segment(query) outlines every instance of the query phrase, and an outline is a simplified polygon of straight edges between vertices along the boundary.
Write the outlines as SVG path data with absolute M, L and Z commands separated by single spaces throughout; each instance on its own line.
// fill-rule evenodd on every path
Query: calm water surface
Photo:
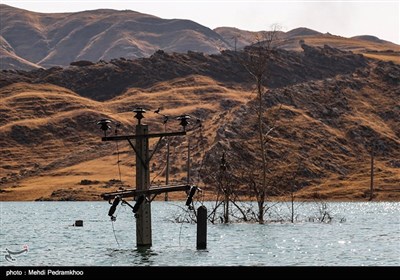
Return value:
M 246 223 L 218 224 L 208 224 L 208 250 L 196 250 L 196 224 L 175 223 L 174 218 L 183 211 L 184 202 L 152 202 L 153 245 L 150 250 L 140 251 L 136 250 L 135 219 L 128 207 L 119 207 L 116 222 L 112 223 L 107 215 L 110 205 L 106 202 L 1 202 L 0 265 L 37 266 L 57 266 L 61 265 L 82 266 L 129 266 L 140 265 L 163 266 L 340 266 L 400 266 L 400 203 L 328 203 L 328 209 L 335 219 L 329 224 L 313 222 L 279 223 L 268 223 L 263 225 Z M 305 203 L 298 207 L 297 211 L 300 216 L 306 217 L 314 215 L 319 211 L 314 203 Z M 15 256 L 15 261 L 11 263 L 5 259 L 6 248 L 13 251 L 22 250 L 24 245 L 28 245 L 29 249 L 27 253 Z M 278 206 L 273 210 L 281 216 L 290 216 L 286 203 Z M 83 220 L 84 227 L 71 227 L 75 220 Z

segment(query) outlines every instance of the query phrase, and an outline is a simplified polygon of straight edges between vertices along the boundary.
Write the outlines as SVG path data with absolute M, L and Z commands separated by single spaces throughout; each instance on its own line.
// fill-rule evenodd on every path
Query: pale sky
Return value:
M 12 1 L 0 0 L 0 3 L 28 10 L 39 12 L 72 12 L 105 8 L 121 10 L 131 10 L 156 16 L 167 19 L 177 18 L 182 19 L 189 19 L 210 28 L 225 26 L 236 27 L 240 29 L 254 31 L 265 30 L 274 24 L 279 24 L 284 32 L 299 27 L 307 27 L 323 33 L 328 32 L 332 34 L 348 37 L 359 35 L 373 35 L 400 45 L 400 0 L 390 1 L 328 1 L 280 1 L 252 0 L 248 1 L 230 0 L 185 0 L 160 0 L 156 1 L 150 0 L 145 1 L 125 0 L 110 1 L 92 0 L 79 1 L 73 0 L 66 1 L 48 0 Z

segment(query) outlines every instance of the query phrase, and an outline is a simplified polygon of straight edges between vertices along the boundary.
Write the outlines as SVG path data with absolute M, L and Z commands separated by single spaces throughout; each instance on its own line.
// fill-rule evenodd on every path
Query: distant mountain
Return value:
M 298 28 L 291 30 L 286 33 L 284 37 L 287 38 L 303 36 L 318 36 L 323 34 L 319 32 L 314 30 L 303 27 L 299 27 L 301 28 Z
M 386 44 L 389 43 L 390 45 L 390 42 L 383 40 L 382 40 L 375 36 L 367 35 L 359 35 L 361 36 L 357 36 L 351 37 L 351 39 L 355 39 L 362 40 L 366 41 L 371 42 L 382 44 Z
M 0 31 L 4 41 L 14 50 L 15 55 L 45 68 L 55 66 L 67 66 L 71 61 L 84 60 L 92 61 L 107 60 L 121 57 L 130 58 L 147 57 L 159 49 L 171 52 L 185 52 L 189 50 L 211 53 L 215 53 L 222 49 L 229 48 L 229 46 L 220 35 L 208 28 L 189 20 L 173 19 L 168 20 L 128 10 L 120 11 L 104 9 L 74 13 L 61 13 L 51 14 L 37 13 L 15 8 L 5 5 L 0 5 L 0 15 L 2 22 Z M 1 69 L 7 69 L 6 65 Z
M 220 35 L 234 48 L 231 49 L 241 49 L 245 47 L 254 43 L 256 38 L 262 38 L 265 33 L 265 31 L 257 31 L 257 32 L 242 30 L 237 28 L 231 27 L 219 27 L 214 29 L 214 31 Z
M 31 70 L 35 69 L 41 67 L 37 65 L 16 55 L 14 50 L 5 39 L 1 36 L 0 37 L 0 62 L 1 67 L 0 69 L 12 69 Z
M 11 69 L 28 70 L 40 67 L 47 68 L 55 66 L 66 66 L 75 61 L 86 61 L 97 62 L 101 60 L 107 61 L 122 57 L 129 59 L 148 57 L 158 50 L 162 50 L 168 53 L 194 51 L 210 54 L 226 49 L 235 50 L 254 43 L 256 37 L 262 38 L 266 31 L 253 32 L 230 27 L 220 27 L 213 30 L 190 20 L 174 19 L 164 19 L 150 15 L 128 10 L 119 11 L 108 9 L 104 9 L 71 13 L 37 13 L 0 4 L 0 16 L 1 20 L 0 33 L 0 69 Z M 400 53 L 400 46 L 372 36 L 358 36 L 351 38 L 346 38 L 329 34 L 323 34 L 317 31 L 302 27 L 286 32 L 279 32 L 279 47 L 288 50 L 302 51 L 299 41 L 303 41 L 312 46 L 322 46 L 327 45 L 344 50 L 350 50 L 366 54 L 370 52 L 392 50 Z M 387 60 L 395 60 L 399 53 L 389 54 L 383 54 L 372 53 L 370 57 Z
M 278 32 L 278 41 L 277 43 L 279 47 L 287 50 L 302 51 L 301 46 L 301 42 L 304 42 L 308 45 L 322 47 L 325 45 L 343 50 L 348 50 L 370 56 L 368 52 L 386 52 L 379 55 L 374 54 L 374 58 L 399 62 L 400 46 L 391 42 L 385 41 L 373 36 L 366 35 L 349 38 L 333 35 L 329 33 L 324 34 L 320 32 L 310 29 L 304 27 L 300 27 L 286 32 Z M 239 49 L 251 44 L 255 43 L 256 39 L 262 37 L 265 31 L 261 31 L 253 32 L 239 29 L 232 27 L 220 27 L 213 30 L 221 35 L 224 39 L 232 45 L 236 41 L 237 45 L 235 46 Z M 389 56 L 386 53 L 387 50 L 391 50 L 396 52 Z

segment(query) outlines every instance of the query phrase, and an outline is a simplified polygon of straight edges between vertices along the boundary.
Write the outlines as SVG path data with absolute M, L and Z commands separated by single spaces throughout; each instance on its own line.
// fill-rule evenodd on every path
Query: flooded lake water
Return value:
M 129 208 L 120 206 L 117 210 L 117 219 L 113 224 L 107 214 L 110 206 L 107 202 L 1 202 L 0 266 L 135 266 L 139 265 L 164 266 L 400 266 L 400 203 L 377 202 L 361 203 L 328 203 L 328 209 L 334 218 L 331 223 L 314 222 L 303 219 L 295 223 L 285 222 L 268 223 L 261 225 L 253 223 L 208 224 L 208 237 L 207 250 L 196 250 L 196 224 L 176 223 L 173 219 L 183 212 L 184 202 L 156 202 L 152 203 L 153 246 L 149 250 L 140 251 L 136 250 L 135 218 Z M 313 216 L 318 210 L 315 203 L 302 203 L 295 212 L 304 217 Z M 275 211 L 281 212 L 280 216 L 289 216 L 288 206 L 283 203 L 276 206 Z M 12 256 L 14 260 L 6 259 L 7 249 L 14 252 L 22 250 L 28 246 L 28 252 Z M 73 227 L 74 220 L 83 220 L 83 227 Z

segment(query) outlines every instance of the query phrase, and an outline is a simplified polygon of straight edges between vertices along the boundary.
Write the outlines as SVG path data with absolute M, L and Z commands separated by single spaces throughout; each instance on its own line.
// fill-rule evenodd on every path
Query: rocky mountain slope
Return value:
M 46 70 L 22 71 L 9 70 L 0 72 L 0 144 L 2 155 L 0 170 L 2 200 L 62 199 L 97 199 L 99 193 L 134 184 L 134 161 L 131 149 L 127 143 L 121 143 L 117 150 L 115 143 L 100 142 L 101 132 L 94 123 L 103 116 L 122 124 L 119 133 L 131 133 L 135 122 L 131 110 L 138 106 L 143 106 L 151 111 L 161 107 L 162 113 L 172 116 L 187 113 L 202 121 L 202 128 L 191 131 L 192 183 L 201 184 L 206 175 L 205 167 L 215 166 L 224 150 L 229 160 L 241 159 L 250 166 L 259 160 L 256 144 L 254 86 L 250 77 L 239 62 L 243 60 L 240 52 L 228 51 L 211 55 L 201 53 L 171 54 L 160 51 L 148 58 L 134 59 L 115 59 L 108 62 L 89 63 L 82 61 L 65 68 L 51 68 Z M 296 184 L 299 188 L 298 197 L 311 198 L 317 194 L 332 199 L 366 199 L 369 183 L 369 146 L 372 141 L 376 144 L 376 199 L 400 200 L 400 161 L 400 66 L 394 63 L 370 59 L 361 55 L 328 47 L 313 47 L 302 43 L 300 52 L 277 50 L 269 62 L 268 94 L 265 99 L 267 126 L 271 113 L 277 121 L 268 146 L 268 160 L 272 163 L 271 174 L 291 174 L 290 163 L 300 162 Z M 179 183 L 187 180 L 185 170 L 187 138 L 175 137 L 172 141 L 172 180 Z M 151 174 L 153 183 L 162 183 L 165 170 L 165 148 L 155 155 Z M 153 131 L 163 131 L 162 116 L 149 112 L 144 118 Z M 171 131 L 179 129 L 177 121 L 171 120 L 166 129 Z M 122 184 L 118 182 L 117 156 L 122 170 Z M 211 186 L 206 184 L 205 189 L 210 190 Z
M 2 4 L 0 8 L 1 28 L 0 32 L 2 41 L 6 42 L 11 47 L 13 52 L 19 57 L 46 68 L 54 66 L 67 66 L 71 61 L 82 60 L 96 61 L 122 57 L 129 58 L 145 57 L 160 49 L 170 52 L 183 52 L 190 50 L 209 53 L 218 52 L 219 48 L 226 48 L 227 46 L 222 37 L 208 28 L 189 20 L 173 19 L 168 20 L 149 15 L 127 10 L 122 11 L 110 10 L 98 10 L 73 13 L 43 14 L 15 8 Z M 15 69 L 18 65 L 12 63 L 2 64 L 2 69 Z M 30 68 L 33 66 L 28 64 L 24 68 Z
M 268 162 L 268 180 L 272 193 L 280 193 L 284 190 L 288 191 L 294 186 L 299 191 L 296 196 L 306 198 L 315 197 L 344 199 L 349 196 L 358 199 L 367 198 L 369 193 L 370 175 L 371 146 L 374 145 L 375 169 L 375 186 L 380 196 L 389 199 L 398 197 L 400 190 L 400 131 L 399 127 L 400 109 L 400 67 L 394 64 L 380 62 L 366 67 L 362 67 L 351 73 L 337 75 L 333 78 L 324 78 L 269 90 L 264 102 L 267 108 L 265 115 L 265 131 L 271 130 L 267 146 Z M 224 151 L 232 168 L 252 172 L 260 161 L 257 130 L 255 127 L 257 102 L 253 100 L 237 108 L 230 122 L 220 126 L 217 131 L 216 142 L 206 155 L 207 165 L 218 166 L 221 155 Z
M 133 60 L 125 59 L 118 59 L 107 62 L 90 63 L 84 62 L 77 62 L 66 68 L 54 67 L 46 70 L 42 69 L 28 72 L 24 71 L 5 70 L 0 77 L 0 87 L 17 82 L 42 83 L 50 83 L 67 88 L 83 96 L 96 100 L 106 100 L 121 94 L 130 87 L 138 87 L 145 88 L 150 87 L 156 83 L 190 75 L 199 75 L 208 76 L 222 83 L 249 84 L 251 78 L 243 66 L 239 52 L 229 51 L 224 51 L 219 55 L 210 55 L 194 52 L 169 54 L 162 51 L 158 51 L 149 58 Z M 303 44 L 303 52 L 290 52 L 283 50 L 278 50 L 270 62 L 270 76 L 267 86 L 275 88 L 316 79 L 332 77 L 341 73 L 350 73 L 359 67 L 363 67 L 367 65 L 366 59 L 361 55 L 345 52 L 326 46 L 322 48 L 316 48 Z
M 194 51 L 209 54 L 218 53 L 222 50 L 237 50 L 253 43 L 256 35 L 262 36 L 265 31 L 251 32 L 229 27 L 223 27 L 212 30 L 193 21 L 178 19 L 163 19 L 150 15 L 128 10 L 119 11 L 106 9 L 71 13 L 57 13 L 49 14 L 32 12 L 0 4 L 0 70 L 30 70 L 40 68 L 50 68 L 56 66 L 68 66 L 71 62 L 84 60 L 95 63 L 119 58 L 132 59 L 143 57 L 148 57 L 158 50 L 162 50 L 167 53 Z M 350 50 L 393 61 L 398 61 L 400 49 L 398 45 L 380 40 L 371 36 L 361 36 L 353 38 L 347 38 L 321 33 L 305 28 L 298 28 L 290 31 L 279 33 L 279 44 L 282 49 L 301 51 L 299 41 L 303 40 L 310 46 L 322 46 L 326 44 L 344 50 Z

